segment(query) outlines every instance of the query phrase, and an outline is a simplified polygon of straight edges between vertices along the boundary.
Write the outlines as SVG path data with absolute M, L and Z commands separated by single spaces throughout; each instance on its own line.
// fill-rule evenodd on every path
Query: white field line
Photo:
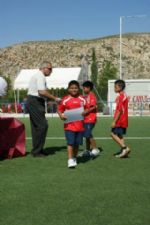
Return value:
M 23 118 L 29 118 L 29 114 L 17 113 L 19 114 L 13 113 L 0 113 L 0 117 L 8 117 Z M 138 117 L 142 118 L 143 117 L 150 117 L 150 113 L 148 111 L 148 113 L 144 115 L 144 112 L 141 116 L 140 112 L 136 112 L 138 113 L 132 115 L 132 114 L 130 115 L 129 113 L 129 117 L 136 117 L 134 118 Z M 48 118 L 59 118 L 59 115 L 56 113 L 49 113 L 44 115 Z M 98 117 L 112 117 L 112 115 L 103 115 L 102 113 L 98 113 L 97 116 Z
M 150 140 L 150 137 L 125 137 L 125 139 L 130 140 Z M 63 140 L 66 138 L 64 137 L 48 137 L 45 139 L 50 140 Z M 112 140 L 112 138 L 110 137 L 94 137 L 94 139 L 99 140 Z M 26 137 L 27 141 L 28 140 L 32 139 L 32 137 Z

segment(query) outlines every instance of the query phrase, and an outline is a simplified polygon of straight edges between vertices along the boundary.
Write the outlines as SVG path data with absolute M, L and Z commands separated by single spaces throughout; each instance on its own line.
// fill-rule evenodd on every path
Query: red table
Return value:
M 9 159 L 13 157 L 23 156 L 26 154 L 25 143 L 25 127 L 23 123 L 17 119 L 15 118 L 4 117 L 0 117 L 0 157 L 3 158 L 9 158 Z

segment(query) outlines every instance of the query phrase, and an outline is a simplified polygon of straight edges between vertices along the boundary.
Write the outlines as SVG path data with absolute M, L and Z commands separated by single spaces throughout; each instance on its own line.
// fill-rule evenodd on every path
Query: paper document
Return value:
M 82 115 L 82 114 L 84 110 L 84 108 L 82 107 L 78 108 L 69 110 L 66 110 L 64 113 L 65 117 L 68 117 L 66 118 L 68 119 L 63 122 L 67 123 L 75 121 L 83 120 L 84 118 Z

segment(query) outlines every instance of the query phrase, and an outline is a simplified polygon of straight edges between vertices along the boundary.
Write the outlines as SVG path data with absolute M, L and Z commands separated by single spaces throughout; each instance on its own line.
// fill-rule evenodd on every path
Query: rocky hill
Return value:
M 92 48 L 95 48 L 99 71 L 101 71 L 103 62 L 105 60 L 113 61 L 112 62 L 118 70 L 118 77 L 119 75 L 119 35 L 106 37 L 89 40 L 74 40 L 48 41 L 28 42 L 11 46 L 6 48 L 0 48 L 0 74 L 11 76 L 12 81 L 19 71 L 24 68 L 37 68 L 41 61 L 48 59 L 53 63 L 53 67 L 72 67 L 81 66 L 81 60 L 83 55 L 86 55 L 90 65 L 91 63 L 91 58 Z M 150 33 L 138 33 L 134 34 L 127 34 L 123 36 L 122 43 L 122 60 L 123 58 L 122 68 L 123 74 L 125 79 L 139 78 L 143 79 L 146 78 L 150 78 Z

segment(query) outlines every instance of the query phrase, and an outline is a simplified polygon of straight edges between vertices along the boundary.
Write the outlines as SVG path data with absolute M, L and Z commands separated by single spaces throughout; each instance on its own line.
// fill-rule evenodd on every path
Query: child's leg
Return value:
M 73 157 L 75 157 L 74 146 L 72 145 L 68 145 L 68 168 L 75 168 L 77 165 L 76 159 Z
M 128 156 L 128 155 L 130 152 L 130 150 L 125 144 L 123 136 L 120 134 L 114 134 L 112 131 L 111 135 L 112 137 L 116 142 L 116 143 L 120 145 L 121 149 L 120 151 L 114 154 L 115 156 L 119 158 L 123 158 L 127 156 Z
M 86 137 L 86 150 L 90 150 L 90 146 L 91 144 L 90 138 Z
M 116 143 L 122 148 L 126 147 L 125 146 L 123 136 L 116 134 L 115 135 L 112 131 L 111 136 Z
M 84 125 L 85 129 L 84 136 L 86 139 L 86 151 L 83 152 L 82 156 L 88 157 L 90 156 L 94 157 L 98 156 L 100 151 L 97 148 L 95 138 L 94 140 L 92 132 L 95 125 L 94 123 L 87 123 Z
M 75 136 L 74 149 L 74 157 L 76 158 L 78 154 L 79 146 L 80 145 L 84 144 L 83 143 L 83 132 L 76 132 Z
M 124 140 L 124 139 L 122 135 L 118 135 L 118 137 L 119 137 L 123 147 L 125 147 L 126 146 Z
M 68 159 L 70 159 L 74 157 L 73 147 L 74 147 L 75 133 L 71 131 L 67 130 L 66 129 L 65 134 L 67 142 L 68 157 Z
M 121 158 L 125 158 L 124 157 L 128 156 L 128 155 L 130 152 L 131 151 L 129 147 L 125 144 L 123 136 L 121 134 L 120 140 L 121 138 L 122 144 L 124 147 L 122 147 L 122 149 L 120 150 L 122 150 L 121 154 L 119 154 L 120 159 Z
M 72 145 L 68 145 L 67 147 L 68 153 L 68 159 L 72 159 L 74 156 L 74 150 Z
M 78 154 L 78 152 L 79 146 L 77 144 L 75 147 L 74 145 L 73 152 L 74 158 L 76 158 Z
M 86 138 L 86 150 L 90 150 L 90 148 L 96 148 L 96 142 L 94 138 L 93 139 L 93 135 L 92 132 L 95 125 L 94 123 L 89 123 L 85 124 L 85 130 L 84 135 Z
M 93 150 L 93 148 L 97 148 L 96 142 L 94 138 L 92 136 L 90 139 L 90 144 L 92 148 Z
M 92 137 L 90 137 L 90 142 L 92 150 L 91 151 L 91 156 L 95 158 L 96 157 L 99 155 L 100 151 L 97 147 L 95 139 Z
M 68 168 L 72 168 L 76 167 L 77 163 L 76 164 L 76 160 L 74 160 L 74 149 L 75 137 L 75 135 L 76 137 L 75 132 L 69 131 L 65 131 L 65 134 L 67 142 L 68 158 Z

